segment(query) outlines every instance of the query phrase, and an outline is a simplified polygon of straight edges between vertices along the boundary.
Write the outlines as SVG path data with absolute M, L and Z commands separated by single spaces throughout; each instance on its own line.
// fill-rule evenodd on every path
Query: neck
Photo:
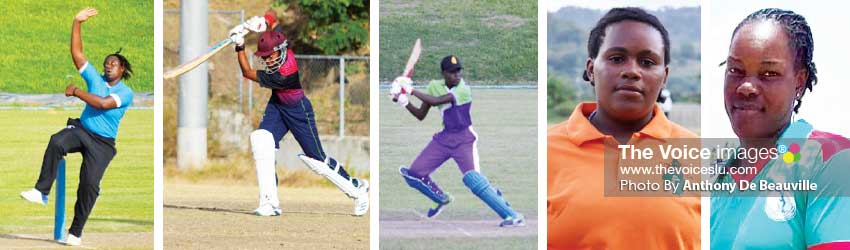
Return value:
M 611 135 L 621 144 L 627 143 L 633 134 L 639 131 L 645 127 L 653 117 L 653 112 L 650 112 L 647 116 L 635 121 L 624 121 L 616 120 L 605 112 L 601 108 L 597 108 L 594 112 L 596 113 L 590 120 L 591 124 L 595 126 L 602 134 Z
M 120 82 L 121 80 L 121 78 L 120 78 L 113 80 L 108 82 L 108 83 L 110 86 L 114 86 Z
M 741 147 L 749 149 L 750 148 L 757 148 L 755 149 L 764 148 L 770 148 L 775 147 L 776 143 L 780 137 L 783 131 L 787 128 L 791 121 L 782 126 L 779 130 L 772 133 L 766 137 L 762 138 L 749 138 L 743 137 L 739 138 L 739 140 Z
M 456 86 L 460 83 L 460 79 L 459 81 L 454 83 L 450 83 L 449 81 L 446 81 L 446 86 L 450 88 L 452 88 Z

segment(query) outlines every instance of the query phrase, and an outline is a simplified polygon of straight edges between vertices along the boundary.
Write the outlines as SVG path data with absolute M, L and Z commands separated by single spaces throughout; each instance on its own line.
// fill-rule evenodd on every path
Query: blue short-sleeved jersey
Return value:
M 132 104 L 134 94 L 132 90 L 121 81 L 111 87 L 101 74 L 87 61 L 79 70 L 82 77 L 86 82 L 89 93 L 102 97 L 112 96 L 118 106 L 111 109 L 98 109 L 86 104 L 80 118 L 81 122 L 86 129 L 98 135 L 109 138 L 116 138 L 118 127 L 123 116 L 128 107 Z

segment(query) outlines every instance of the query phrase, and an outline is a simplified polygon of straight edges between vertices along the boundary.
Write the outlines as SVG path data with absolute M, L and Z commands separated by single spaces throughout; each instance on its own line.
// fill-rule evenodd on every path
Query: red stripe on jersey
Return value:
M 832 242 L 822 243 L 808 247 L 809 250 L 850 250 L 850 242 L 844 241 L 846 242 Z
M 283 65 L 279 68 L 278 72 L 282 74 L 284 76 L 288 76 L 298 72 L 298 68 L 294 53 L 291 49 L 287 49 L 286 59 Z
M 817 141 L 822 145 L 823 157 L 823 162 L 827 161 L 835 154 L 841 151 L 846 149 L 850 149 L 850 140 L 840 135 L 830 133 L 816 130 L 813 130 L 810 135 L 809 139 L 813 139 Z

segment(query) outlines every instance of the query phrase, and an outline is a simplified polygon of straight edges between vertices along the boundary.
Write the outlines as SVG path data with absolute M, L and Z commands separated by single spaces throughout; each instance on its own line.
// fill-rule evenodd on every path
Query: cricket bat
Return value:
M 401 75 L 409 78 L 412 75 L 415 65 L 418 61 L 421 53 L 421 43 L 420 39 L 416 39 L 415 43 L 412 49 L 412 50 L 405 67 Z M 394 97 L 393 100 L 395 102 L 397 101 L 397 97 Z
M 168 71 L 164 73 L 164 79 L 168 79 L 176 77 L 181 75 L 195 68 L 225 48 L 233 42 L 229 37 L 217 43 L 213 46 L 210 49 L 207 53 L 199 56 Z
M 415 43 L 413 47 L 409 58 L 402 74 L 402 76 L 408 77 L 409 78 L 411 76 L 416 63 L 418 62 L 421 52 L 422 48 L 421 47 L 421 43 L 420 39 L 416 39 Z

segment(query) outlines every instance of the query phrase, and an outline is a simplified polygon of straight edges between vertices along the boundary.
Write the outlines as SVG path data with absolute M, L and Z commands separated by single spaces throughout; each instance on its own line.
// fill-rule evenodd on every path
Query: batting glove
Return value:
M 402 76 L 403 77 L 397 77 L 393 82 L 397 82 L 400 88 L 400 93 L 403 94 L 411 94 L 414 89 L 412 84 L 413 84 L 412 80 L 410 78 Z
M 389 95 L 394 98 L 400 94 L 402 90 L 400 84 L 397 82 L 399 81 L 394 80 L 391 84 L 391 89 L 390 87 Z
M 254 16 L 246 21 L 244 24 L 245 28 L 253 32 L 259 33 L 264 32 L 267 28 L 266 22 L 265 18 L 257 16 Z
M 402 107 L 406 107 L 409 103 L 409 99 L 408 95 L 405 94 L 401 94 L 396 97 L 396 103 L 400 105 Z
M 237 46 L 244 46 L 244 36 L 248 34 L 250 31 L 246 28 L 244 24 L 240 24 L 231 29 L 229 33 L 229 36 L 232 42 Z

